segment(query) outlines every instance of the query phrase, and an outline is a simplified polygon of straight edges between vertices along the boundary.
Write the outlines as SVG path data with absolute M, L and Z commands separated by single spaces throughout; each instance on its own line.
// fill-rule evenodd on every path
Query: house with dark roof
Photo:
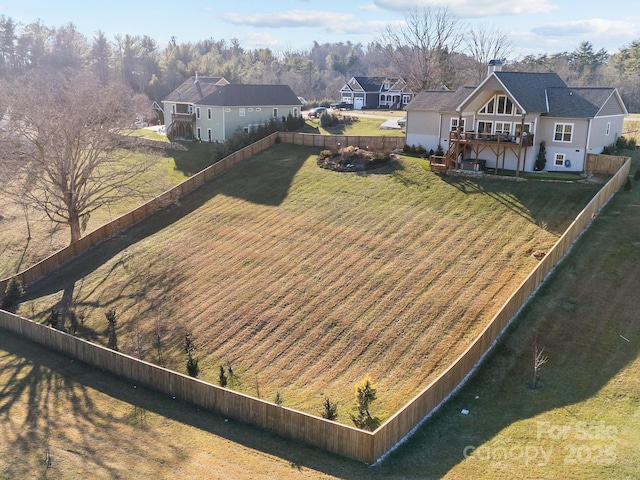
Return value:
M 436 150 L 440 145 L 445 153 L 441 160 L 447 167 L 479 170 L 483 168 L 512 170 L 517 171 L 533 171 L 541 142 L 545 143 L 547 171 L 582 172 L 585 168 L 587 154 L 600 154 L 606 146 L 613 145 L 622 133 L 623 120 L 629 114 L 616 88 L 607 87 L 570 87 L 555 73 L 502 72 L 499 63 L 490 66 L 489 74 L 479 86 L 462 88 L 456 91 L 424 91 L 419 93 L 407 107 L 407 144 Z
M 288 85 L 255 85 L 231 84 L 224 79 L 213 77 L 199 78 L 195 76 L 185 82 L 167 97 L 163 102 L 167 137 L 190 139 L 211 142 L 224 142 L 239 129 L 247 131 L 267 123 L 273 119 L 282 120 L 287 118 L 289 114 L 297 118 L 301 111 L 301 102 Z
M 385 77 L 367 77 L 357 76 L 350 79 L 340 90 L 341 101 L 353 104 L 354 109 L 374 109 L 378 108 L 393 109 L 402 109 L 410 102 L 413 97 L 413 93 L 408 87 L 405 81 L 401 78 Z

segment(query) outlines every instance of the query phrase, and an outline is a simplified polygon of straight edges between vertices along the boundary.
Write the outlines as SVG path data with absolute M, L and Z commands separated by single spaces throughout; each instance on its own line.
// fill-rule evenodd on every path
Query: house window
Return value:
M 176 112 L 176 105 L 174 104 L 172 104 L 172 113 L 175 114 Z
M 207 118 L 210 119 L 212 118 L 212 112 L 211 108 L 207 108 Z
M 408 104 L 411 100 L 411 95 L 404 94 L 402 97 L 402 100 L 403 104 Z
M 275 108 L 273 110 L 273 117 L 276 118 L 278 117 L 278 110 L 279 109 Z
M 253 112 L 253 108 L 248 108 L 248 112 Z
M 478 133 L 485 133 L 489 134 L 492 133 L 493 126 L 493 122 L 479 121 L 478 122 Z
M 609 136 L 610 134 L 611 127 L 611 123 L 609 122 L 608 121 L 606 128 L 606 136 Z
M 511 122 L 496 122 L 495 131 L 495 133 L 505 133 L 510 134 L 511 132 Z
M 555 154 L 555 159 L 554 164 L 556 167 L 560 166 L 560 167 L 564 166 L 565 155 L 563 154 L 557 153 L 559 154 Z
M 196 118 L 199 119 L 200 119 L 200 107 L 196 107 Z
M 296 118 L 298 117 L 298 108 L 294 108 L 293 111 L 293 117 Z
M 497 95 L 497 114 L 512 115 L 513 113 L 513 104 L 510 99 L 503 95 Z
M 256 112 L 260 112 L 261 110 L 262 109 L 258 107 L 254 110 L 256 110 Z
M 573 124 L 555 123 L 555 129 L 554 140 L 558 142 L 572 142 L 572 136 Z
M 478 113 L 483 114 L 489 114 L 512 115 L 514 111 L 514 105 L 512 101 L 505 95 L 497 95 L 493 97 L 480 109 Z
M 460 118 L 451 118 L 450 127 L 451 125 L 451 131 L 453 131 L 458 130 L 458 126 L 460 126 L 460 131 L 464 131 L 465 124 L 465 120 L 464 118 L 458 119 Z
M 239 116 L 244 117 L 245 115 L 245 108 L 239 108 Z
M 225 108 L 225 112 L 228 113 L 232 110 L 229 108 Z
M 533 126 L 529 123 L 522 124 L 516 123 L 515 126 L 515 134 L 514 132 L 515 137 L 520 137 L 522 134 L 523 129 L 525 133 L 530 133 L 531 131 L 531 126 Z
M 197 139 L 200 140 L 201 138 L 201 127 L 197 127 Z
M 209 129 L 207 129 L 208 142 L 212 142 L 212 131 L 209 127 Z
M 494 112 L 495 103 L 495 99 L 493 98 L 492 98 L 480 109 L 479 113 L 482 114 L 493 114 Z

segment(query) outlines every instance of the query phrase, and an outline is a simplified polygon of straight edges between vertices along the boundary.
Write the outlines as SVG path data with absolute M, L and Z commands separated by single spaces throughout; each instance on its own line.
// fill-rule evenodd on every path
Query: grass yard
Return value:
M 349 124 L 325 128 L 320 125 L 320 119 L 310 119 L 306 120 L 306 125 L 302 131 L 304 133 L 309 133 L 335 135 L 374 136 L 404 136 L 405 134 L 402 130 L 396 129 L 380 129 L 380 125 L 384 123 L 385 119 L 376 115 L 368 116 L 359 114 L 353 117 L 354 121 Z
M 68 244 L 70 235 L 68 225 L 53 225 L 44 214 L 30 209 L 25 216 L 24 210 L 10 199 L 0 197 L 3 201 L 0 205 L 0 279 L 29 267 Z M 87 232 L 94 229 L 126 212 L 177 184 L 211 164 L 211 156 L 209 146 L 205 144 L 185 143 L 189 152 L 175 151 L 156 157 L 154 164 L 137 187 L 138 195 L 127 197 L 117 204 L 93 211 L 87 224 Z M 132 162 L 149 161 L 150 156 L 138 153 L 132 153 L 127 160 Z M 136 129 L 135 134 L 158 135 L 151 132 Z M 32 237 L 28 240 L 27 217 Z
M 638 256 L 640 184 L 635 181 L 632 192 L 619 192 L 520 316 L 471 380 L 404 444 L 376 467 L 368 467 L 216 417 L 134 386 L 7 334 L 0 335 L 0 425 L 0 478 L 131 478 L 152 477 L 161 479 L 200 478 L 340 478 L 465 479 L 469 478 L 574 479 L 636 479 L 640 461 L 634 450 L 640 442 L 640 387 L 638 383 L 640 327 L 634 302 L 640 283 L 637 271 Z M 531 378 L 532 346 L 535 339 L 550 357 L 542 371 L 542 388 L 532 391 L 527 385 Z M 52 465 L 48 471 L 44 463 L 48 446 Z M 602 440 L 594 438 L 601 426 Z M 470 409 L 469 415 L 461 415 L 462 408 Z M 636 158 L 632 174 L 640 166 Z
M 123 352 L 185 372 L 184 333 L 193 333 L 203 379 L 217 384 L 219 365 L 234 367 L 233 389 L 272 400 L 279 391 L 285 405 L 318 414 L 325 395 L 339 403 L 339 421 L 349 423 L 354 387 L 367 373 L 378 383 L 378 398 L 371 412 L 382 422 L 439 374 L 467 346 L 535 264 L 534 253 L 547 251 L 597 189 L 594 185 L 523 182 L 495 179 L 469 179 L 434 175 L 409 158 L 365 174 L 345 174 L 319 169 L 314 162 L 318 149 L 279 145 L 245 162 L 185 198 L 179 205 L 153 216 L 135 228 L 64 267 L 32 291 L 18 313 L 42 321 L 52 306 L 63 298 L 72 299 L 76 312 L 87 317 L 79 336 L 107 345 L 105 310 L 118 309 L 118 345 Z

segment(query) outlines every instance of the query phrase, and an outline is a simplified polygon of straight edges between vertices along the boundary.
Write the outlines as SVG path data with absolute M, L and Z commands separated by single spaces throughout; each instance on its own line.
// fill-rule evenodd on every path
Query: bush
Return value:
M 628 148 L 628 144 L 627 139 L 623 136 L 621 136 L 617 138 L 616 143 L 615 145 L 616 149 L 621 150 L 626 149 Z
M 543 171 L 546 165 L 546 145 L 544 141 L 541 141 L 540 144 L 538 153 L 534 166 L 534 170 L 537 171 Z
M 8 283 L 4 295 L 2 299 L 1 308 L 12 313 L 15 313 L 22 297 L 24 296 L 25 292 L 23 288 L 22 284 L 19 280 L 14 277 Z
M 221 365 L 220 368 L 219 378 L 219 382 L 220 386 L 224 388 L 225 387 L 227 386 L 228 380 L 227 375 L 226 375 L 224 366 Z
M 366 376 L 360 384 L 356 388 L 355 396 L 356 406 L 358 413 L 357 415 L 349 414 L 352 420 L 357 428 L 365 429 L 369 429 L 370 422 L 372 419 L 369 410 L 370 405 L 376 398 L 377 389 L 369 376 Z
M 636 181 L 640 180 L 640 168 L 639 168 L 634 175 L 634 180 Z
M 187 356 L 187 361 L 186 366 L 188 374 L 192 377 L 197 378 L 200 370 L 198 364 L 199 360 L 194 358 L 193 355 L 196 350 L 195 346 L 191 338 L 191 334 L 188 332 L 185 336 L 185 352 Z
M 333 402 L 327 397 L 326 397 L 323 403 L 323 409 L 321 413 L 321 416 L 326 419 L 334 421 L 338 418 L 337 409 L 337 404 Z
M 632 189 L 632 185 L 630 179 L 630 177 L 628 177 L 626 182 L 624 186 L 624 190 L 627 191 L 633 190 Z

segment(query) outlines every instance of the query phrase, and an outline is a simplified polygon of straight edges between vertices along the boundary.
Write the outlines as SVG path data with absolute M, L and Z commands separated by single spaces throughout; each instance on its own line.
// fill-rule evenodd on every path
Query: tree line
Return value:
M 13 75 L 36 67 L 63 68 L 84 68 L 92 70 L 103 84 L 120 83 L 158 103 L 186 79 L 195 74 L 224 77 L 232 83 L 288 84 L 297 95 L 309 100 L 337 99 L 339 88 L 352 76 L 399 76 L 405 79 L 412 90 L 449 88 L 454 89 L 464 85 L 476 85 L 485 77 L 488 60 L 501 59 L 505 69 L 514 71 L 557 72 L 569 86 L 617 86 L 630 111 L 640 111 L 640 39 L 612 53 L 602 50 L 596 51 L 590 42 L 584 41 L 573 50 L 511 58 L 513 51 L 509 38 L 496 27 L 471 28 L 444 8 L 432 9 L 426 8 L 408 13 L 403 26 L 392 26 L 381 32 L 377 40 L 366 45 L 348 42 L 324 43 L 314 42 L 309 49 L 277 51 L 267 48 L 244 48 L 236 38 L 230 40 L 209 38 L 194 42 L 180 42 L 173 36 L 162 49 L 157 40 L 149 37 L 125 34 L 108 38 L 101 30 L 88 39 L 71 22 L 61 27 L 48 27 L 38 21 L 25 25 L 18 24 L 10 17 L 0 16 L 0 77 Z

